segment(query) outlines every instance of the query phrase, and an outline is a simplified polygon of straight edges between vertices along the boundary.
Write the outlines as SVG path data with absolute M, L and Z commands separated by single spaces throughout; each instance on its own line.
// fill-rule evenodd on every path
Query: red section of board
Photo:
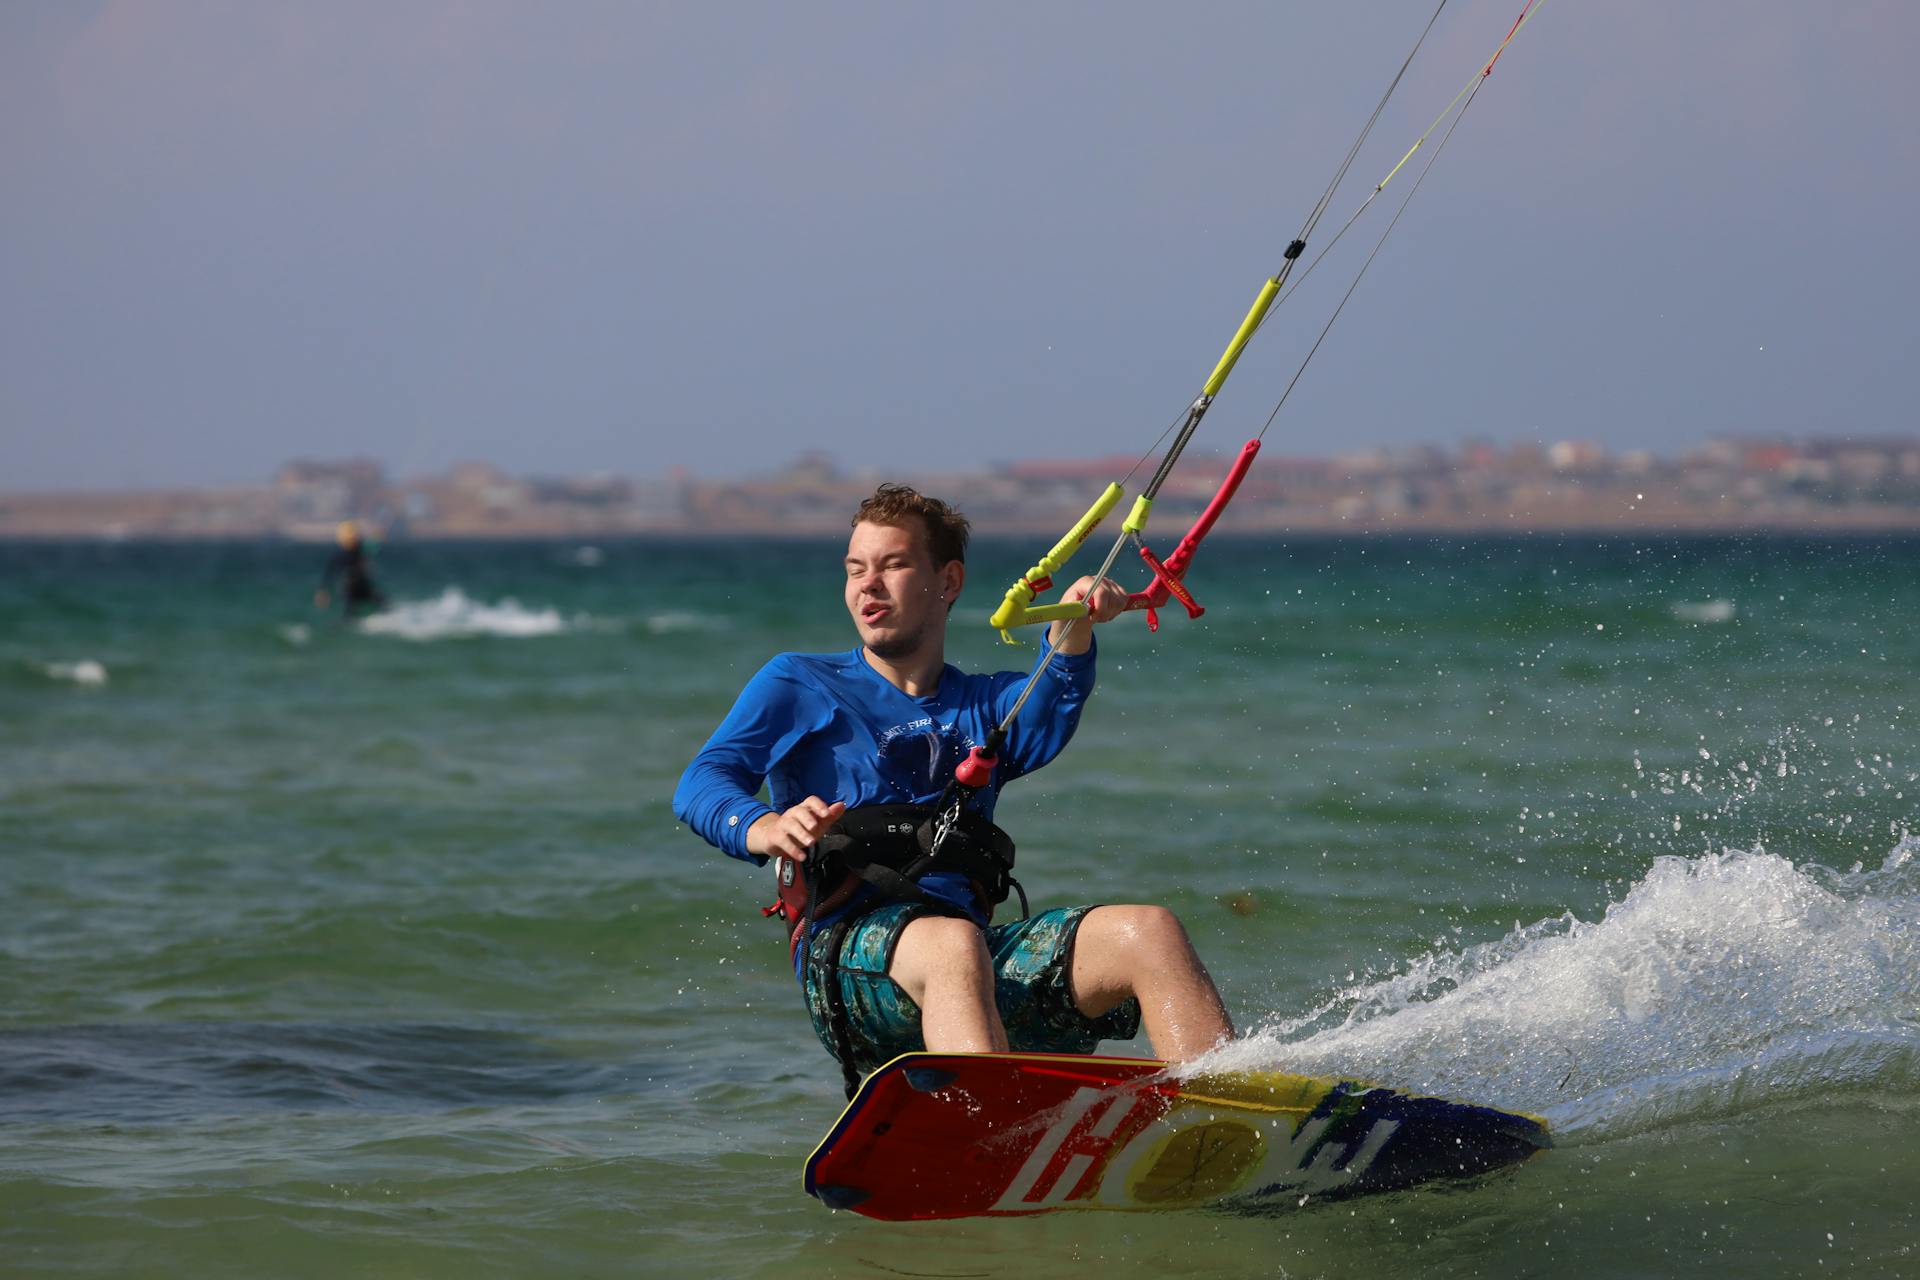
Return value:
M 1028 1055 L 917 1055 L 884 1068 L 871 1076 L 807 1166 L 807 1189 L 830 1205 L 892 1220 L 1043 1212 L 1083 1198 L 1094 1189 L 1106 1159 L 1170 1107 L 1178 1092 L 1161 1061 Z M 927 1105 L 930 1094 L 942 1105 Z
M 1432 1180 L 1474 1177 L 1525 1161 L 1552 1143 L 1540 1119 L 1447 1099 L 1419 1096 L 1372 1084 L 1267 1071 L 1226 1072 L 1175 1080 L 1161 1061 L 1021 1054 L 942 1055 L 915 1053 L 896 1059 L 870 1076 L 807 1164 L 806 1189 L 828 1205 L 891 1221 L 1095 1209 L 1179 1209 L 1221 1204 L 1242 1212 L 1279 1212 L 1317 1200 L 1391 1190 Z

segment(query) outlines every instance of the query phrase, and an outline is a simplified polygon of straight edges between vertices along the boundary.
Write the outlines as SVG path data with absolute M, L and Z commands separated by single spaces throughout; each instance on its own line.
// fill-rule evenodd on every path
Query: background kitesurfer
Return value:
M 817 845 L 853 809 L 882 804 L 934 805 L 966 751 L 980 744 L 1028 685 L 1037 684 L 1006 740 L 993 780 L 972 795 L 971 811 L 990 820 L 1000 783 L 1045 765 L 1067 745 L 1094 682 L 1094 638 L 1088 622 L 1055 622 L 1052 648 L 1034 672 L 971 676 L 944 662 L 947 615 L 964 586 L 968 522 L 948 505 L 903 486 L 884 485 L 857 510 L 845 557 L 845 603 L 861 643 L 847 654 L 779 654 L 757 673 L 683 776 L 674 798 L 675 815 L 724 853 L 805 876 Z M 977 883 L 958 871 L 937 868 L 918 882 L 920 901 L 897 901 L 861 884 L 847 905 L 815 915 L 824 892 L 804 919 L 793 956 L 816 1031 L 850 1076 L 910 1050 L 1092 1052 L 1102 1039 L 1131 1039 L 1143 1023 L 1157 1056 L 1190 1060 L 1233 1035 L 1217 991 L 1175 915 L 1152 905 L 1075 906 L 995 925 Z M 1065 598 L 1088 602 L 1090 623 L 1106 622 L 1124 610 L 1126 594 L 1109 580 L 1075 582 Z M 773 803 L 755 798 L 764 782 Z
M 368 562 L 368 552 L 357 522 L 351 520 L 340 523 L 336 531 L 337 547 L 322 570 L 321 585 L 314 597 L 315 607 L 329 607 L 337 582 L 344 614 L 349 615 L 376 610 L 384 603 L 384 597 L 372 580 Z

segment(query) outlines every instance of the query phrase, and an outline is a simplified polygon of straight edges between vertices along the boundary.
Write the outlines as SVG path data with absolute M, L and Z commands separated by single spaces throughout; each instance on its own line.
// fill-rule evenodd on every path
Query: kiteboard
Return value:
M 1178 1078 L 1159 1060 L 1029 1054 L 905 1054 L 869 1075 L 805 1166 L 805 1189 L 828 1206 L 888 1221 L 1018 1215 L 1081 1209 L 1153 1210 L 1207 1207 L 1265 1214 L 1323 1199 L 1404 1188 L 1432 1180 L 1471 1177 L 1523 1161 L 1552 1145 L 1545 1121 L 1535 1117 L 1358 1082 L 1253 1070 Z

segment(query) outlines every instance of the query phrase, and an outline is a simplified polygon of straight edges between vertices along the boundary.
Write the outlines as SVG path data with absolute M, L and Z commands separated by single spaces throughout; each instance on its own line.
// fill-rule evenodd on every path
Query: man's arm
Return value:
M 1094 686 L 1093 624 L 1108 621 L 1125 610 L 1126 594 L 1110 580 L 1101 581 L 1096 590 L 1095 579 L 1089 575 L 1076 582 L 1063 594 L 1066 600 L 1089 599 L 1089 617 L 1051 623 L 1048 640 L 1056 646 L 1048 659 L 1023 679 L 1009 674 L 1004 685 L 996 691 L 994 710 L 995 720 L 1002 719 L 1031 682 L 1035 687 L 1009 732 L 1000 780 L 1006 781 L 1037 769 L 1055 758 L 1074 734 L 1082 709 Z
M 786 852 L 784 834 L 793 828 L 763 825 L 765 820 L 783 816 L 757 796 L 772 768 L 817 722 L 822 714 L 812 690 L 789 673 L 779 658 L 754 675 L 718 728 L 685 770 L 673 798 L 674 815 L 710 843 L 731 856 L 762 864 L 770 854 Z
M 796 862 L 804 862 L 815 842 L 830 830 L 847 808 L 844 802 L 829 803 L 816 796 L 810 796 L 783 812 L 769 811 L 753 822 L 747 831 L 746 844 L 748 853 L 762 860 L 769 856 L 785 856 Z

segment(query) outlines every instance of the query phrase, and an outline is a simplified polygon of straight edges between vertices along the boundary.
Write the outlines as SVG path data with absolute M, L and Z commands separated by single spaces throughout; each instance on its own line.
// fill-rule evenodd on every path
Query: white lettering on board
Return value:
M 995 1210 L 1037 1209 L 1064 1203 L 1094 1161 L 1105 1151 L 1111 1138 L 1136 1105 L 1139 1096 L 1125 1091 L 1082 1087 L 1060 1109 L 996 1204 Z M 1043 1187 L 1040 1181 L 1064 1147 L 1070 1154 L 1065 1166 Z M 1069 1148 L 1068 1140 L 1088 1115 L 1104 1103 L 1104 1110 Z
M 1044 1209 L 1065 1204 L 1136 1107 L 1141 1096 L 1121 1090 L 1082 1087 L 1063 1103 L 993 1208 L 1002 1212 Z M 1402 1123 L 1388 1118 L 1374 1122 L 1356 1145 L 1321 1141 L 1333 1120 L 1324 1116 L 1307 1120 L 1284 1142 L 1270 1145 L 1252 1194 L 1261 1197 L 1288 1190 L 1315 1192 L 1335 1188 L 1368 1171 Z M 1137 1166 L 1157 1152 L 1167 1137 L 1215 1117 L 1210 1109 L 1188 1107 L 1153 1119 L 1108 1161 L 1095 1195 L 1102 1205 L 1132 1206 L 1128 1185 Z M 1066 1159 L 1050 1179 L 1047 1175 L 1064 1152 Z
M 1286 1147 L 1277 1149 L 1269 1158 L 1265 1171 L 1270 1178 L 1255 1194 L 1263 1196 L 1279 1190 L 1295 1189 L 1312 1192 L 1333 1188 L 1366 1172 L 1400 1126 L 1400 1121 L 1387 1119 L 1375 1121 L 1357 1147 L 1350 1148 L 1330 1143 L 1321 1146 L 1309 1161 L 1305 1157 L 1331 1121 L 1325 1117 L 1303 1124 Z

